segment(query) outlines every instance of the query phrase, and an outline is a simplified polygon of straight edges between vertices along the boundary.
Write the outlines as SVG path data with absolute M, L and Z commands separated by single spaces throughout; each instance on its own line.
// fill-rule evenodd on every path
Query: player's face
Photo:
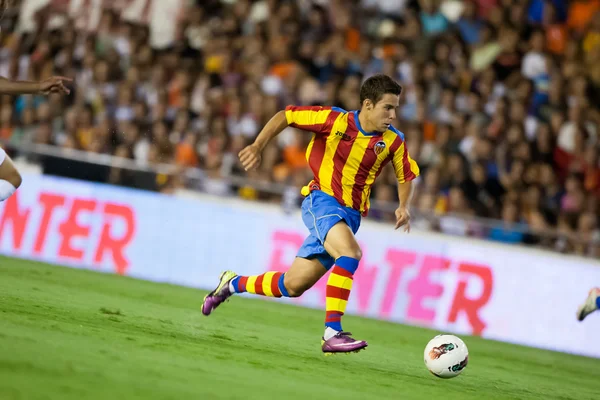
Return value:
M 389 94 L 385 94 L 378 103 L 374 107 L 370 114 L 371 114 L 369 119 L 372 124 L 376 126 L 376 130 L 382 132 L 386 131 L 395 119 L 396 117 L 396 110 L 399 105 L 399 95 Z

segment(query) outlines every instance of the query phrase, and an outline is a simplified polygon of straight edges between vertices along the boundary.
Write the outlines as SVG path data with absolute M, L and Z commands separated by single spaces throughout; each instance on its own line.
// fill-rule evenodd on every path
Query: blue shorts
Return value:
M 355 235 L 360 226 L 361 216 L 359 212 L 351 208 L 342 206 L 335 198 L 319 190 L 315 190 L 303 200 L 302 207 L 302 217 L 303 221 L 310 233 L 297 253 L 297 257 L 312 259 L 317 258 L 328 271 L 335 262 L 334 258 L 327 253 L 324 247 L 324 241 L 330 229 L 341 220 L 345 221 Z

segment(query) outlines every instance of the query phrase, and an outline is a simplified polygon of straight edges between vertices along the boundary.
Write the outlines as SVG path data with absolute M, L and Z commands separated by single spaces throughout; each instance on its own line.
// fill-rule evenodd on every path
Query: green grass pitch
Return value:
M 436 332 L 428 330 L 348 316 L 344 320 L 345 327 L 359 337 L 369 341 L 369 349 L 358 354 L 324 357 L 320 351 L 323 313 L 258 299 L 234 298 L 206 319 L 198 310 L 204 293 L 193 289 L 141 281 L 123 277 L 0 257 L 0 399 L 216 399 L 362 399 L 598 399 L 600 395 L 600 360 L 555 353 L 468 337 L 464 337 L 470 351 L 470 365 L 458 379 L 442 380 L 431 375 L 423 365 L 423 348 Z

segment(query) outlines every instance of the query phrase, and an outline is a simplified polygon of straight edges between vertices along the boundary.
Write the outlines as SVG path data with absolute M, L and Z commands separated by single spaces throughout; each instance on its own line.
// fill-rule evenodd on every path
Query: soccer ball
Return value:
M 435 376 L 446 379 L 452 378 L 458 376 L 464 369 L 467 365 L 468 361 L 468 349 L 464 342 L 456 336 L 452 335 L 439 335 L 431 339 L 427 345 L 424 352 L 424 362 L 429 371 Z

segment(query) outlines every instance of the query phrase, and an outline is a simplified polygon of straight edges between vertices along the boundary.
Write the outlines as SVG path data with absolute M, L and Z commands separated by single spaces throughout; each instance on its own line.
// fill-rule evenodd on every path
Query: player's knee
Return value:
M 360 261 L 362 257 L 362 250 L 358 247 L 354 248 L 349 248 L 344 250 L 340 252 L 340 256 L 348 257 L 356 259 Z

